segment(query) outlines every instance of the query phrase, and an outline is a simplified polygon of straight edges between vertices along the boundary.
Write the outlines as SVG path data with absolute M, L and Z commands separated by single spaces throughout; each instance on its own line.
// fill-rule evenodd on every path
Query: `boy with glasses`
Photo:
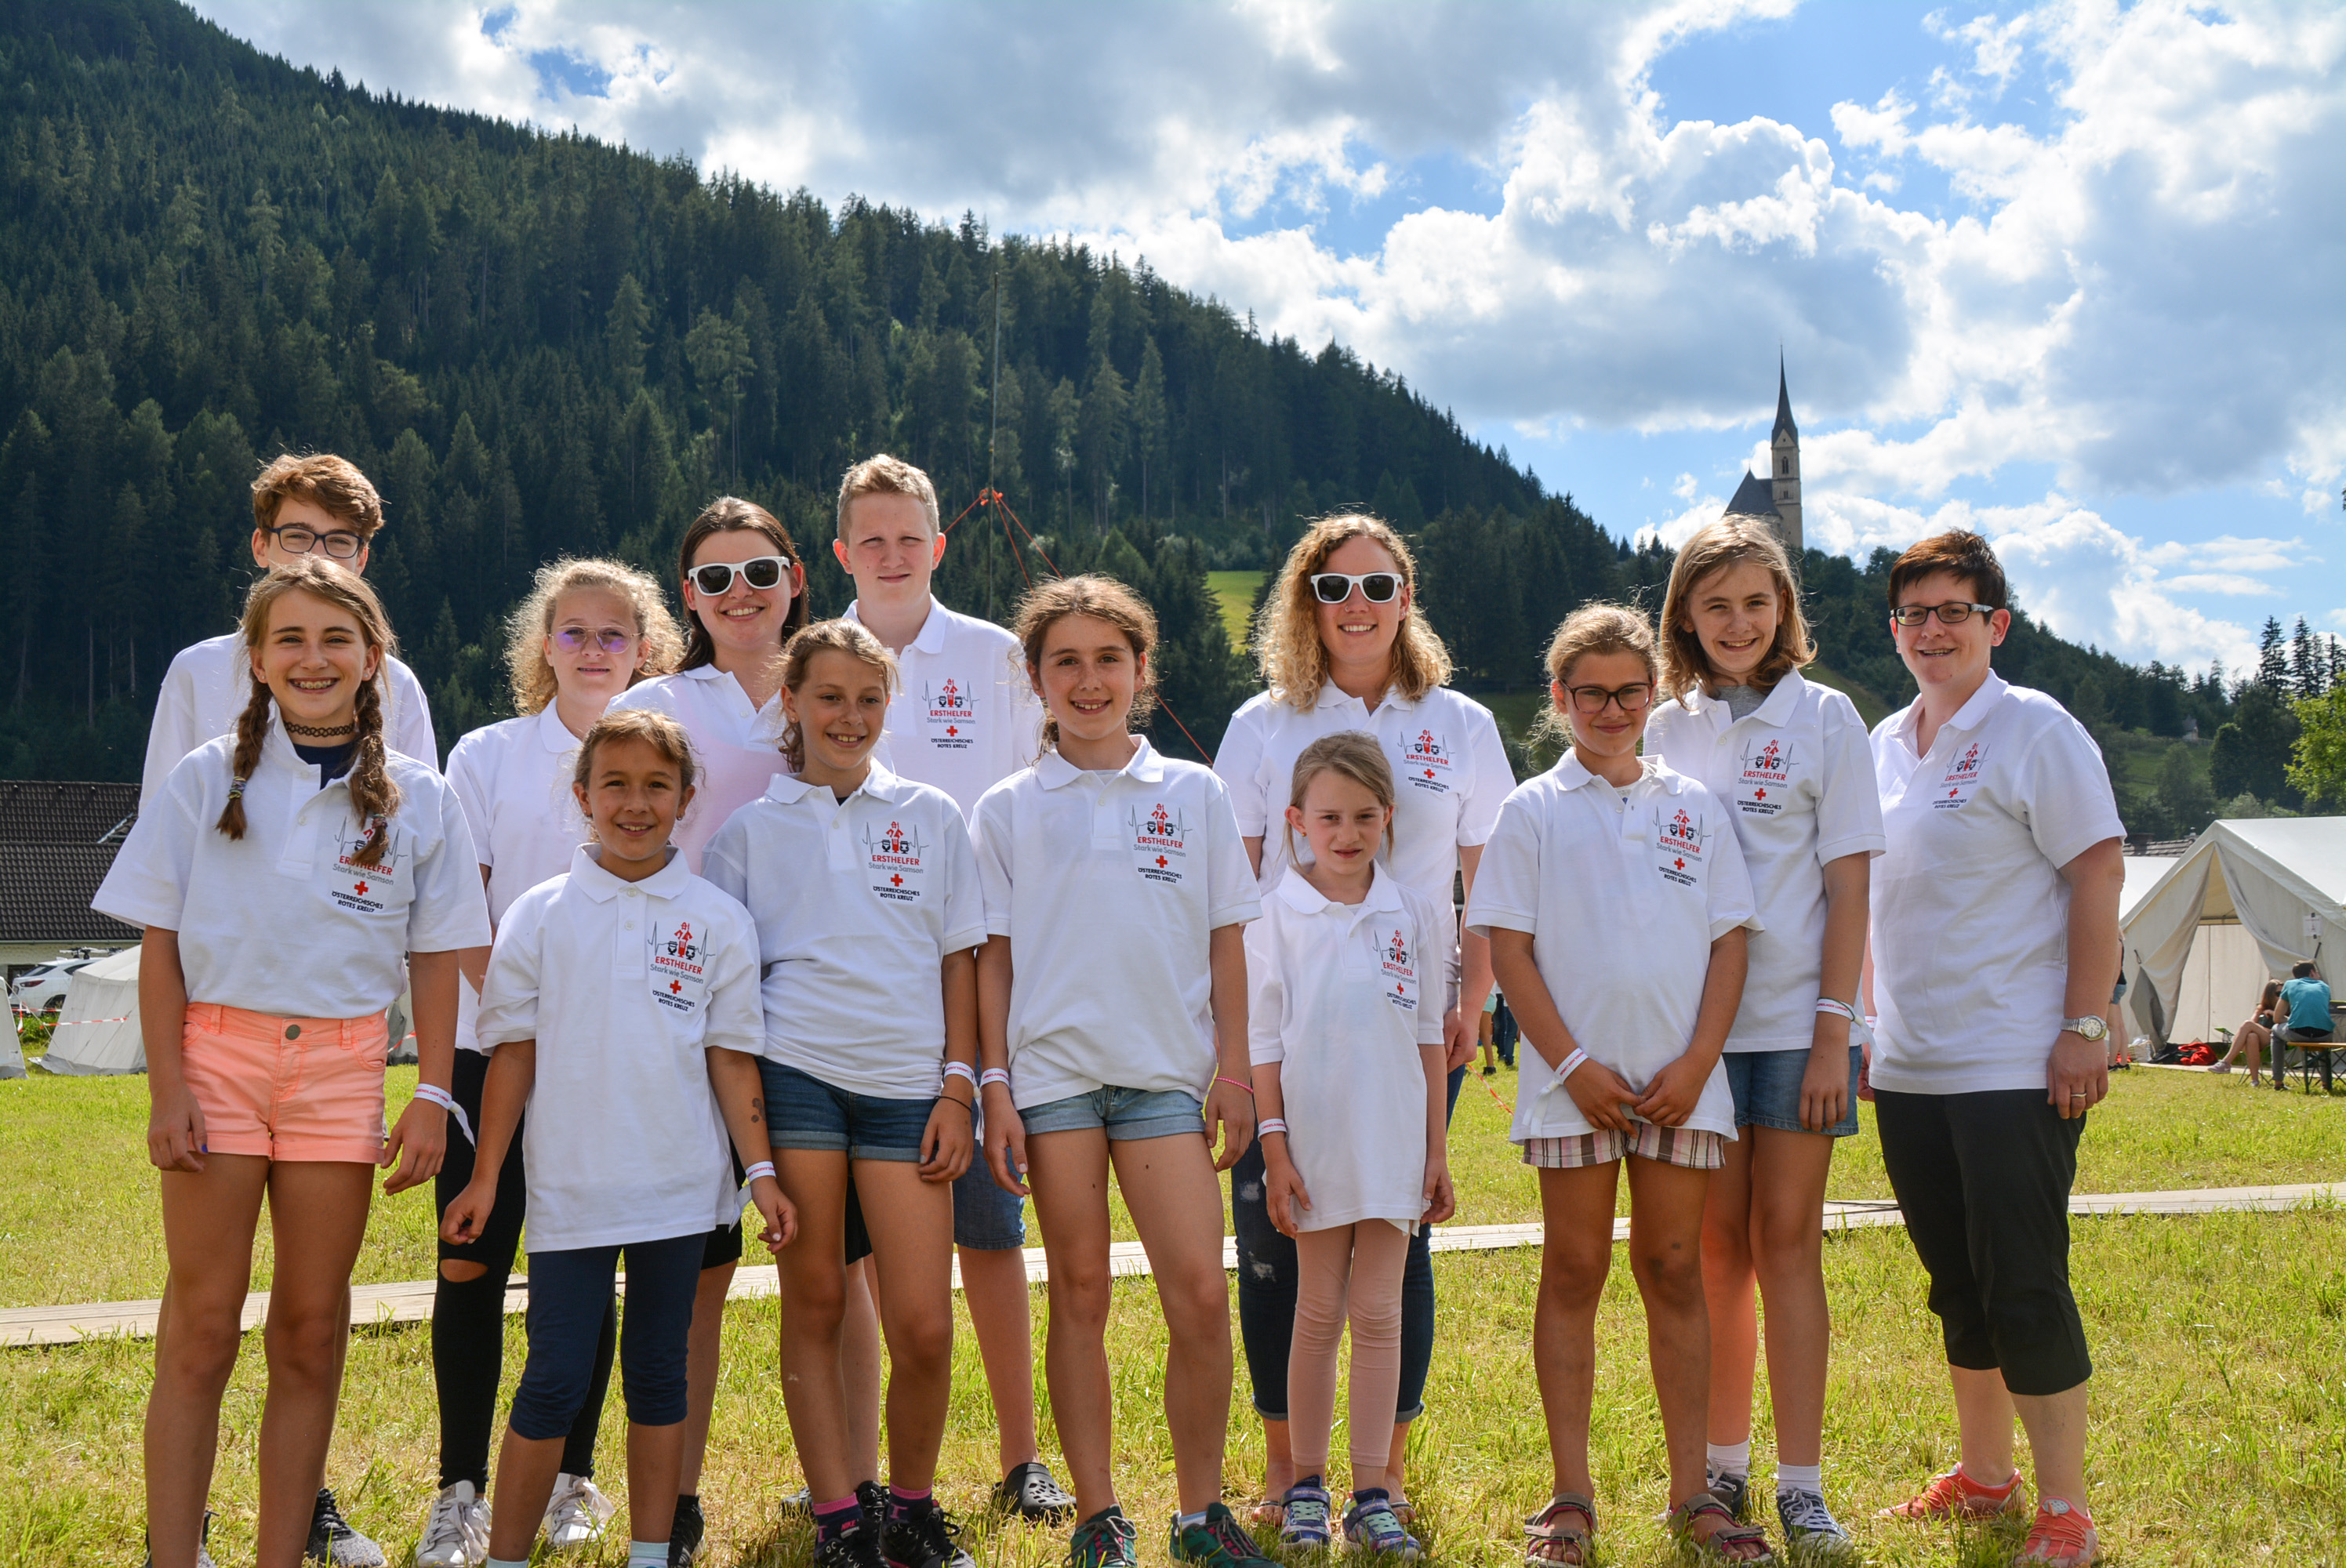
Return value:
M 337 455 L 285 455 L 269 463 L 251 484 L 255 527 L 250 543 L 253 560 L 263 571 L 315 555 L 362 574 L 368 561 L 371 540 L 383 522 L 382 503 L 373 485 L 356 466 Z M 179 761 L 202 743 L 231 730 L 247 692 L 240 635 L 234 631 L 190 645 L 175 657 L 164 678 L 151 725 L 141 784 L 142 809 Z M 390 749 L 438 767 L 439 756 L 424 691 L 410 668 L 397 657 L 386 657 L 382 675 L 386 740 Z

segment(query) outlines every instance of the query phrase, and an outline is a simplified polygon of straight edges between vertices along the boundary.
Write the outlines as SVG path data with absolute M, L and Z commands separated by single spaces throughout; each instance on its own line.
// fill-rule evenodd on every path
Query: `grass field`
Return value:
M 2096 1219 L 2077 1224 L 2073 1273 L 2096 1352 L 2096 1509 L 2116 1562 L 2337 1561 L 2346 1512 L 2335 1479 L 2346 1459 L 2346 1224 L 2332 1207 L 2285 1215 Z M 160 1285 L 153 1181 L 141 1156 L 143 1080 L 35 1080 L 0 1084 L 0 1288 L 6 1305 L 153 1296 Z M 1439 1257 L 1442 1325 L 1427 1419 L 1416 1428 L 1413 1481 L 1440 1560 L 1499 1565 L 1517 1561 L 1517 1522 L 1545 1494 L 1547 1461 L 1527 1351 L 1537 1255 L 1522 1251 Z M 1876 1525 L 1870 1514 L 1953 1457 L 1934 1328 L 1903 1233 L 1881 1229 L 1832 1237 L 1825 1257 L 1839 1322 L 1828 1434 L 1829 1487 L 1873 1563 L 1994 1563 L 1998 1542 Z M 10 1441 L 0 1462 L 0 1564 L 138 1563 L 138 1429 L 152 1345 L 130 1341 L 0 1353 L 0 1400 Z M 2346 1102 L 2249 1091 L 2242 1080 L 2143 1071 L 2125 1075 L 2086 1134 L 2080 1192 L 2346 1178 Z M 330 1480 L 360 1525 L 403 1555 L 430 1495 L 435 1440 L 426 1327 L 364 1329 L 354 1338 Z M 776 1306 L 738 1303 L 727 1314 L 728 1359 L 708 1481 L 714 1565 L 802 1564 L 811 1548 L 803 1529 L 778 1524 L 773 1504 L 798 1479 L 771 1368 Z M 1665 1563 L 1661 1454 L 1634 1289 L 1617 1268 L 1605 1307 L 1596 1435 L 1605 1563 Z M 1171 1471 L 1161 1420 L 1161 1335 L 1147 1281 L 1117 1288 L 1119 1481 L 1152 1563 L 1160 1562 Z M 1502 1139 L 1514 1074 L 1468 1082 L 1453 1135 L 1464 1225 L 1536 1218 L 1535 1188 Z M 215 1541 L 223 1565 L 248 1559 L 261 1365 L 254 1335 L 225 1407 Z M 963 1336 L 943 1486 L 949 1506 L 974 1511 L 993 1473 L 990 1407 L 972 1340 Z M 378 1203 L 359 1276 L 369 1282 L 429 1277 L 431 1204 L 416 1193 Z M 988 1568 L 1056 1562 L 1063 1536 L 985 1525 L 974 1547 Z M 1870 1124 L 1836 1159 L 1834 1196 L 1886 1194 Z M 1234 1412 L 1228 1480 L 1234 1500 L 1260 1471 L 1260 1437 Z M 621 1475 L 622 1412 L 616 1398 L 606 1416 L 607 1476 Z M 508 1328 L 507 1392 L 522 1356 L 519 1320 Z M 575 1561 L 617 1564 L 624 1546 Z
M 1209 589 L 1216 599 L 1232 647 L 1243 650 L 1249 633 L 1249 620 L 1254 596 L 1265 574 L 1260 569 L 1211 571 L 1207 574 Z

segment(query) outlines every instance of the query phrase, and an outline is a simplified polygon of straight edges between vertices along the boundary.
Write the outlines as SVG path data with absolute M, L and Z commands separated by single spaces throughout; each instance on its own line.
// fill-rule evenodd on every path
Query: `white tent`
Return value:
M 26 1074 L 18 1032 L 18 1025 L 13 1013 L 10 1017 L 10 1025 L 5 1033 L 0 1033 L 0 1080 L 25 1077 Z
M 83 967 L 72 975 L 50 1045 L 38 1064 L 51 1073 L 72 1075 L 115 1074 L 145 1072 L 146 1061 L 138 1014 L 138 991 L 140 948 L 134 946 Z
M 2129 983 L 2126 1004 L 2139 1029 L 2157 1041 L 2214 1040 L 2216 1028 L 2234 1026 L 2249 1013 L 2266 980 L 2286 977 L 2291 964 L 2307 959 L 2336 971 L 2346 952 L 2346 817 L 2219 821 L 2212 825 L 2120 919 Z

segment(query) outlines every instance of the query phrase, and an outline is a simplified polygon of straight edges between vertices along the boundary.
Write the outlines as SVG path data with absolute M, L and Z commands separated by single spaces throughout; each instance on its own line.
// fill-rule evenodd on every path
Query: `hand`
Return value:
M 1444 1157 L 1438 1156 L 1428 1159 L 1423 1195 L 1429 1207 L 1421 1217 L 1423 1225 L 1437 1225 L 1453 1217 L 1457 1207 L 1454 1184 Z
M 1227 1171 L 1238 1162 L 1255 1137 L 1255 1114 L 1252 1094 L 1218 1077 L 1209 1087 L 1205 1104 L 1204 1121 L 1210 1149 L 1219 1135 L 1222 1151 L 1213 1166 L 1216 1172 Z
M 770 1254 L 778 1254 L 797 1238 L 798 1221 L 794 1207 L 773 1177 L 761 1175 L 750 1183 L 750 1199 L 765 1222 L 760 1238 Z
M 1635 1103 L 1637 1114 L 1658 1125 L 1673 1128 L 1683 1125 L 1695 1110 L 1709 1074 L 1707 1069 L 1698 1069 L 1688 1055 L 1681 1054 L 1655 1074 L 1643 1096 Z
M 387 1144 L 377 1160 L 380 1166 L 388 1168 L 397 1162 L 398 1168 L 385 1180 L 383 1190 L 387 1196 L 407 1190 L 434 1176 L 444 1162 L 450 1117 L 442 1106 L 419 1099 L 413 1099 L 392 1131 Z
M 1445 1048 L 1445 1072 L 1454 1071 L 1472 1062 L 1479 1048 L 1479 1013 L 1470 1015 L 1459 1008 L 1452 1008 L 1444 1013 L 1443 1025 Z
M 1872 1103 L 1875 1097 L 1870 1077 L 1872 1049 L 1871 1038 L 1861 1043 L 1861 1063 L 1857 1095 L 1861 1102 Z
M 1803 1078 L 1800 1094 L 1800 1120 L 1803 1129 L 1817 1134 L 1840 1122 L 1849 1110 L 1849 1079 L 1845 1023 L 1830 1015 L 1820 1014 L 1819 1037 L 1812 1045 Z M 1838 1040 L 1829 1037 L 1824 1023 L 1843 1024 L 1832 1033 L 1841 1036 Z
M 2103 1043 L 2087 1041 L 2066 1030 L 2056 1036 L 2047 1064 L 2048 1100 L 2062 1119 L 2080 1117 L 2108 1095 L 2109 1075 Z
M 940 1095 L 933 1106 L 923 1136 L 918 1171 L 921 1180 L 933 1183 L 951 1183 L 965 1172 L 972 1162 L 974 1143 L 973 1109 L 948 1095 Z
M 1300 1227 L 1295 1207 L 1299 1204 L 1304 1211 L 1313 1207 L 1306 1186 L 1294 1165 L 1282 1152 L 1274 1158 L 1267 1153 L 1265 1195 L 1266 1207 L 1275 1227 L 1287 1237 L 1293 1237 Z
M 1025 1197 L 1031 1191 L 1025 1178 L 1028 1169 L 1025 1135 L 1023 1121 L 1013 1105 L 1008 1088 L 998 1083 L 984 1086 L 985 1156 L 996 1184 L 1005 1190 Z
M 1633 1122 L 1623 1107 L 1635 1097 L 1633 1091 L 1613 1070 L 1592 1058 L 1585 1061 L 1563 1084 L 1591 1127 L 1629 1134 L 1633 1131 Z
M 443 1215 L 440 1228 L 440 1238 L 453 1245 L 461 1245 L 478 1239 L 483 1233 L 495 1205 L 495 1185 L 494 1178 L 484 1183 L 476 1177 L 448 1206 Z
M 207 1129 L 202 1108 L 184 1084 L 167 1089 L 150 1081 L 151 1103 L 148 1143 L 150 1162 L 159 1169 L 199 1173 L 205 1168 Z

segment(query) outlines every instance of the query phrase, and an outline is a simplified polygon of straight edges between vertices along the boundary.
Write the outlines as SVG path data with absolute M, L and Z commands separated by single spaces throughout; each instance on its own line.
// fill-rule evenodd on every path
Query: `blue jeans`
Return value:
M 1288 1369 L 1300 1270 L 1295 1243 L 1271 1225 L 1265 1198 L 1266 1168 L 1258 1139 L 1231 1170 L 1232 1207 L 1238 1265 L 1239 1328 L 1256 1410 L 1265 1420 L 1287 1420 Z M 1421 1225 L 1408 1247 L 1402 1283 L 1400 1382 L 1395 1422 L 1413 1421 L 1422 1415 L 1434 1339 L 1436 1300 L 1430 1260 L 1430 1233 Z M 1453 1111 L 1465 1072 L 1462 1067 L 1448 1074 L 1448 1105 Z

